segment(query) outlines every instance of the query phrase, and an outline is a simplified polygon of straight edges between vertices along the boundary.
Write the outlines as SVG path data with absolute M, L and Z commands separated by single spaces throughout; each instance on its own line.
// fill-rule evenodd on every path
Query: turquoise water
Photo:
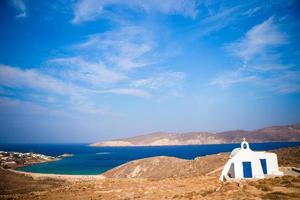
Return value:
M 90 147 L 86 144 L 21 144 L 19 145 L 16 144 L 12 145 L 0 145 L 0 150 L 8 151 L 29 152 L 41 153 L 46 155 L 57 156 L 66 153 L 74 154 L 75 155 L 55 162 L 43 163 L 25 167 L 19 168 L 19 170 L 30 172 L 46 173 L 65 174 L 92 175 L 99 174 L 117 166 L 132 160 L 155 156 L 172 156 L 180 158 L 191 159 L 200 156 L 215 154 L 221 152 L 229 152 L 233 149 L 240 146 L 240 144 L 227 144 L 205 145 L 173 146 L 145 147 Z M 268 150 L 286 147 L 300 146 L 300 142 L 281 142 L 277 143 L 251 143 L 250 148 L 254 150 Z

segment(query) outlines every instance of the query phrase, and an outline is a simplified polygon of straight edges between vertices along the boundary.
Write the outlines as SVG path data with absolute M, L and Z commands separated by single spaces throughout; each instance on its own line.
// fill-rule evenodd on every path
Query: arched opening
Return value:
M 241 149 L 249 149 L 249 145 L 248 142 L 244 141 L 241 143 Z
M 227 177 L 234 178 L 235 178 L 235 174 L 234 163 L 231 163 L 230 167 L 227 174 L 229 176 Z

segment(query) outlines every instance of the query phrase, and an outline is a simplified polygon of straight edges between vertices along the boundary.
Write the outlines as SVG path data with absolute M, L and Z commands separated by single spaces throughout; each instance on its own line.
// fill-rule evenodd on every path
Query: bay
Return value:
M 39 153 L 52 156 L 57 156 L 65 153 L 74 154 L 74 157 L 68 157 L 58 161 L 46 163 L 37 164 L 29 166 L 18 168 L 18 170 L 30 172 L 42 173 L 61 174 L 86 175 L 93 175 L 102 173 L 108 170 L 132 160 L 156 156 L 171 156 L 186 159 L 193 159 L 198 156 L 202 156 L 220 153 L 221 152 L 229 152 L 241 145 L 239 144 L 222 144 L 200 145 L 174 146 L 162 146 L 140 147 L 91 147 L 86 144 L 0 144 L 0 150 L 6 151 L 29 152 Z M 269 150 L 288 147 L 300 146 L 300 142 L 274 142 L 270 143 L 250 143 L 250 148 L 253 150 Z

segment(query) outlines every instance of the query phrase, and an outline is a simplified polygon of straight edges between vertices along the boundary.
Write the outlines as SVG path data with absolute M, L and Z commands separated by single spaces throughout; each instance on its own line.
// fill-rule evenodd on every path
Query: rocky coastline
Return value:
M 0 151 L 0 167 L 4 168 L 5 169 L 16 169 L 16 168 L 30 165 L 40 163 L 57 161 L 65 157 L 68 157 L 72 155 L 70 154 L 64 154 L 60 156 L 57 157 L 49 156 L 37 153 L 30 152 L 26 153 L 17 152 L 13 151 Z

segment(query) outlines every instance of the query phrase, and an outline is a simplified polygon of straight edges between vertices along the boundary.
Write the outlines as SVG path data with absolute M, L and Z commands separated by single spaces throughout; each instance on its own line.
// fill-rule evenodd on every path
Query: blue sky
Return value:
M 22 0 L 5 0 L 0 2 L 0 143 L 53 143 L 86 142 L 137 135 L 157 131 L 187 132 L 192 131 L 219 131 L 235 129 L 254 129 L 272 125 L 300 123 L 300 33 L 300 2 L 295 0 L 287 1 L 240 1 L 154 0 L 150 1 L 136 0 L 64 0 L 44 1 Z

